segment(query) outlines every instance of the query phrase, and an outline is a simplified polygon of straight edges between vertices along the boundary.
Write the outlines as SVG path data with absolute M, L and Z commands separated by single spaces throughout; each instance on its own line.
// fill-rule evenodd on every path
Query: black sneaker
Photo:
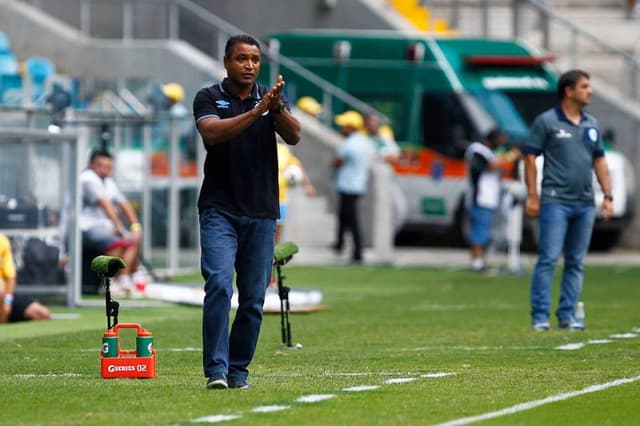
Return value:
M 549 322 L 545 320 L 537 320 L 532 323 L 532 330 L 537 332 L 544 331 L 549 331 L 551 327 L 550 326 Z
M 228 388 L 229 387 L 227 382 L 225 378 L 221 377 L 216 378 L 211 376 L 208 380 L 206 385 L 207 389 L 224 390 Z
M 563 320 L 559 321 L 558 328 L 561 329 L 572 331 L 584 331 L 585 328 L 583 324 L 574 320 L 575 319 L 571 319 L 569 320 Z
M 232 389 L 248 389 L 250 388 L 250 384 L 245 380 L 229 380 L 228 387 Z

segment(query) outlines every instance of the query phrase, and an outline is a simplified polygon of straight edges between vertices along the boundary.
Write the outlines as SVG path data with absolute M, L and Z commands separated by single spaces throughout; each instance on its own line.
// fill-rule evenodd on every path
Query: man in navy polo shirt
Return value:
M 207 152 L 204 168 L 204 179 L 198 201 L 200 220 L 201 270 L 205 283 L 205 296 L 203 309 L 203 364 L 208 389 L 248 388 L 248 367 L 254 354 L 262 320 L 262 313 L 265 291 L 271 277 L 276 221 L 279 215 L 276 131 L 288 145 L 296 145 L 301 137 L 299 123 L 289 112 L 289 105 L 282 93 L 284 82 L 282 75 L 271 89 L 255 83 L 260 70 L 261 51 L 259 43 L 249 35 L 232 36 L 226 43 L 224 60 L 227 76 L 221 83 L 200 90 L 195 96 L 193 106 L 194 116 Z M 228 326 L 235 269 L 239 305 L 230 332 Z
M 585 326 L 574 319 L 574 307 L 580 295 L 583 281 L 583 261 L 589 245 L 595 214 L 592 174 L 593 170 L 605 195 L 602 207 L 603 218 L 608 219 L 612 213 L 612 197 L 608 169 L 597 119 L 582 110 L 590 103 L 592 92 L 588 74 L 580 70 L 572 70 L 561 75 L 558 84 L 559 105 L 540 114 L 535 120 L 525 149 L 525 176 L 528 192 L 526 203 L 526 213 L 531 217 L 539 217 L 540 231 L 538 257 L 531 283 L 531 310 L 533 331 L 550 330 L 549 317 L 551 286 L 557 261 L 564 248 L 564 263 L 559 304 L 556 314 L 560 329 L 583 330 Z M 543 177 L 540 196 L 538 195 L 535 157 L 540 154 L 544 155 Z

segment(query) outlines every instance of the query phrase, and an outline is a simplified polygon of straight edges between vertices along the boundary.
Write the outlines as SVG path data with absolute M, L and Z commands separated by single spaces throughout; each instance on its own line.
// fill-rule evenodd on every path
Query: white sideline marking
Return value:
M 281 411 L 291 408 L 290 406 L 286 405 L 272 405 L 268 406 L 262 406 L 253 408 L 251 411 L 257 413 L 267 413 Z
M 586 345 L 583 343 L 569 343 L 571 344 L 562 345 L 554 348 L 554 349 L 559 350 L 577 350 L 582 348 Z
M 213 415 L 211 416 L 207 416 L 199 418 L 192 420 L 192 422 L 197 423 L 216 423 L 233 420 L 243 417 L 239 415 Z
M 553 349 L 560 350 L 577 350 L 582 348 L 586 346 L 586 344 L 606 344 L 611 343 L 615 340 L 611 339 L 629 339 L 637 337 L 640 330 L 640 328 L 634 328 L 633 331 L 635 332 L 625 333 L 621 333 L 611 334 L 609 339 L 592 339 L 587 341 L 587 343 L 572 343 L 556 347 Z
M 454 375 L 457 373 L 447 372 L 438 372 L 436 373 L 428 373 L 421 376 L 421 377 L 426 378 L 437 378 L 449 376 Z
M 412 374 L 409 372 L 355 372 L 347 373 L 349 372 L 341 373 L 336 373 L 326 372 L 321 374 L 322 377 L 349 377 L 372 376 L 396 376 L 400 374 Z M 307 377 L 310 375 L 305 375 L 303 376 Z
M 15 377 L 20 378 L 28 378 L 49 377 L 80 377 L 81 375 L 82 374 L 74 373 L 58 373 L 48 372 L 50 373 L 34 374 L 36 373 L 24 374 L 16 374 Z
M 640 380 L 640 376 L 636 376 L 631 378 L 624 378 L 601 384 L 596 384 L 580 390 L 553 395 L 543 399 L 535 400 L 519 404 L 500 410 L 463 418 L 457 419 L 436 425 L 437 426 L 452 426 L 465 425 L 485 420 L 499 417 L 527 410 L 551 403 L 568 399 L 585 394 L 601 391 L 608 388 L 630 383 L 635 382 Z
M 619 333 L 617 334 L 613 334 L 608 337 L 610 337 L 616 339 L 629 339 L 637 337 L 637 334 L 633 333 Z
M 411 382 L 416 380 L 416 378 L 398 378 L 394 379 L 389 379 L 383 382 L 386 384 L 399 384 Z
M 243 415 L 227 415 L 221 414 L 202 417 L 191 421 L 195 423 L 216 423 L 238 419 Z M 313 403 L 331 399 L 338 395 L 333 394 L 313 394 L 304 396 L 295 399 L 295 402 L 308 403 Z M 261 406 L 251 409 L 251 412 L 258 413 L 267 413 L 280 411 L 290 409 L 290 405 L 271 405 L 269 406 Z M 374 390 L 381 387 L 377 385 L 361 385 L 341 389 L 345 392 L 360 392 Z M 384 384 L 394 384 L 411 382 L 417 379 L 411 377 L 385 380 Z M 434 378 L 454 375 L 457 373 L 447 372 L 438 372 L 434 373 L 428 373 L 420 376 L 426 378 Z M 387 375 L 392 373 L 384 372 L 379 374 Z M 373 373 L 357 373 L 362 374 L 370 375 Z
M 456 346 L 446 347 L 451 350 L 470 351 L 480 351 L 503 350 L 530 350 L 533 348 L 530 346 L 461 346 L 460 345 Z M 399 351 L 408 352 L 420 352 L 436 350 L 441 350 L 444 348 L 441 346 L 422 346 L 424 347 L 408 348 L 400 348 Z
M 311 403 L 319 402 L 333 398 L 337 395 L 333 394 L 311 394 L 313 395 L 309 395 L 301 397 L 297 399 L 296 398 L 296 402 Z
M 82 316 L 81 315 L 77 313 L 51 313 L 51 316 L 50 314 L 52 320 L 71 320 L 78 319 Z
M 342 391 L 349 392 L 358 392 L 374 390 L 379 388 L 381 386 L 373 385 L 360 385 L 362 386 L 358 386 L 350 387 L 342 389 Z
M 320 377 L 383 377 L 388 376 L 411 375 L 419 375 L 424 374 L 420 371 L 387 371 L 373 372 L 370 371 L 366 372 L 324 372 L 315 374 L 305 373 L 274 373 L 266 374 L 265 377 L 292 378 L 296 378 L 303 377 L 307 378 Z M 101 350 L 101 348 L 95 348 L 91 351 Z

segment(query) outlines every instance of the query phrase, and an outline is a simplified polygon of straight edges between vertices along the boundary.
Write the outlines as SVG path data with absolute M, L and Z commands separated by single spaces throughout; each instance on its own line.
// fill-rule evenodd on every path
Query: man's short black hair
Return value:
M 500 140 L 504 136 L 504 132 L 497 127 L 494 127 L 489 131 L 485 137 L 485 140 L 488 141 L 495 146 Z
M 93 162 L 96 158 L 101 157 L 105 157 L 111 159 L 113 159 L 112 155 L 107 151 L 103 149 L 97 149 L 91 152 L 89 163 L 93 163 Z
M 566 72 L 561 75 L 558 81 L 557 88 L 557 93 L 560 100 L 564 99 L 565 95 L 565 90 L 567 87 L 574 88 L 580 78 L 590 79 L 590 75 L 586 72 L 579 69 L 575 69 Z
M 225 58 L 229 58 L 232 52 L 235 45 L 238 44 L 246 44 L 256 46 L 260 51 L 260 43 L 256 39 L 249 35 L 244 34 L 240 35 L 231 36 L 227 41 L 225 48 Z

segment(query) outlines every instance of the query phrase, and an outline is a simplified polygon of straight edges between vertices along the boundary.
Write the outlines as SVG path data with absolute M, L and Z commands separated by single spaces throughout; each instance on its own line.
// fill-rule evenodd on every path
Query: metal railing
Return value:
M 131 201 L 139 205 L 143 228 L 142 257 L 162 275 L 173 275 L 180 272 L 197 269 L 199 262 L 197 255 L 197 224 L 195 200 L 202 178 L 202 168 L 198 166 L 204 162 L 204 150 L 193 128 L 193 120 L 190 115 L 178 116 L 163 112 L 140 115 L 134 111 L 124 112 L 123 98 L 134 95 L 122 91 L 118 94 L 107 91 L 110 102 L 118 106 L 108 110 L 68 110 L 65 118 L 58 120 L 63 132 L 61 137 L 43 130 L 51 120 L 51 112 L 43 108 L 0 107 L 2 114 L 0 128 L 6 132 L 22 132 L 26 135 L 51 135 L 52 139 L 60 138 L 67 140 L 77 133 L 80 137 L 74 145 L 74 157 L 79 161 L 78 172 L 87 166 L 89 150 L 105 146 L 115 155 L 114 178 Z M 5 161 L 13 160 L 11 155 L 0 155 L 0 166 Z M 52 194 L 64 194 L 65 188 L 51 188 Z M 20 197 L 32 190 L 21 188 Z M 68 164 L 62 164 L 62 170 L 70 169 Z M 7 174 L 11 169 L 0 167 Z M 27 169 L 37 174 L 29 164 Z M 20 183 L 28 186 L 25 178 Z M 5 193 L 0 185 L 0 196 Z M 67 184 L 76 180 L 67 178 Z M 20 167 L 10 161 L 12 167 Z M 56 210 L 61 210 L 59 202 Z M 69 216 L 75 218 L 77 213 Z
M 194 43 L 199 41 L 186 38 L 181 23 L 186 19 L 195 26 L 199 21 L 204 25 L 197 28 L 205 28 L 209 33 L 198 38 L 205 41 L 195 46 L 218 60 L 222 60 L 227 38 L 232 35 L 247 33 L 201 6 L 190 0 L 111 0 L 112 5 L 120 4 L 121 28 L 117 35 L 113 32 L 112 36 L 121 39 L 124 44 L 135 39 L 160 38 L 171 40 L 183 40 Z M 298 64 L 294 61 L 264 47 L 263 54 L 276 67 L 272 67 L 271 78 L 273 84 L 277 75 L 276 71 L 280 65 L 316 86 L 323 93 L 321 102 L 325 112 L 320 119 L 326 120 L 325 124 L 330 123 L 332 106 L 334 98 L 351 108 L 366 114 L 377 114 L 385 122 L 390 121 L 384 114 Z M 88 37 L 96 36 L 92 30 L 92 23 L 94 19 L 94 9 L 106 7 L 104 0 L 78 0 L 79 17 L 75 23 L 80 31 Z M 154 29 L 148 34 L 136 35 L 136 24 L 144 11 L 145 16 L 151 13 L 155 13 Z M 55 0 L 21 0 L 34 6 L 47 10 L 45 6 L 50 7 L 55 4 Z M 136 7 L 144 7 L 140 11 Z M 67 8 L 71 8 L 66 1 Z M 269 46 L 265 41 L 264 46 Z
M 539 14 L 543 48 L 548 51 L 552 50 L 552 36 L 559 39 L 561 31 L 569 31 L 569 57 L 568 68 L 579 68 L 581 53 L 580 46 L 585 44 L 585 50 L 598 50 L 610 56 L 612 60 L 619 61 L 618 65 L 622 65 L 622 83 L 617 85 L 610 72 L 605 74 L 599 71 L 597 77 L 603 80 L 618 86 L 622 93 L 628 93 L 636 101 L 640 95 L 637 78 L 640 62 L 637 58 L 621 49 L 613 46 L 604 40 L 585 30 L 578 27 L 570 20 L 557 14 L 540 0 L 514 0 L 514 10 L 513 14 L 514 24 L 514 38 L 523 38 L 521 15 L 517 10 L 526 5 L 535 9 Z M 609 64 L 614 65 L 615 62 Z
M 70 260 L 66 286 L 51 282 L 41 282 L 34 285 L 18 285 L 18 292 L 34 292 L 42 294 L 64 294 L 68 306 L 75 306 L 79 298 L 79 260 L 80 235 L 77 224 L 80 201 L 76 184 L 79 171 L 76 165 L 78 144 L 81 138 L 75 133 L 54 134 L 41 129 L 25 128 L 16 128 L 0 126 L 0 165 L 5 174 L 0 187 L 0 207 L 3 213 L 0 222 L 0 232 L 12 239 L 17 266 L 22 267 L 21 252 L 30 238 L 44 240 L 57 249 L 61 256 Z
M 599 79 L 619 89 L 620 93 L 626 95 L 635 100 L 640 99 L 640 87 L 638 83 L 638 73 L 640 66 L 640 61 L 635 55 L 615 46 L 586 29 L 581 28 L 570 19 L 562 16 L 551 8 L 548 1 L 540 0 L 432 0 L 428 3 L 439 16 L 448 19 L 452 28 L 458 29 L 461 35 L 510 38 L 522 40 L 538 48 L 553 52 L 561 52 L 563 57 L 559 58 L 558 68 L 563 69 L 585 67 L 586 56 L 602 55 L 606 58 L 601 62 L 606 63 L 606 70 L 590 67 L 589 72 Z M 623 14 L 621 4 L 620 9 L 621 18 Z
M 610 62 L 606 72 L 589 70 L 597 77 L 619 88 L 621 92 L 637 100 L 640 96 L 638 80 L 639 59 L 630 53 L 616 47 L 554 11 L 545 0 L 428 0 L 427 4 L 435 16 L 447 19 L 452 28 L 457 28 L 461 34 L 479 35 L 486 37 L 504 36 L 525 40 L 549 52 L 564 42 L 568 57 L 560 66 L 567 68 L 580 67 L 585 51 L 605 54 Z M 77 4 L 75 23 L 81 32 L 88 36 L 101 37 L 93 27 L 98 21 L 97 15 L 107 7 L 118 7 L 119 32 L 111 35 L 125 43 L 134 39 L 161 38 L 172 40 L 182 39 L 192 43 L 202 43 L 197 47 L 216 58 L 221 60 L 227 36 L 245 32 L 190 0 L 112 0 L 107 3 L 103 0 L 75 0 Z M 322 90 L 324 107 L 330 110 L 334 97 L 352 108 L 367 113 L 378 113 L 373 108 L 286 58 L 274 53 L 265 52 L 273 62 L 281 64 L 293 72 L 310 81 Z M 210 31 L 207 36 L 188 41 L 183 27 L 185 22 L 195 23 L 200 30 Z M 138 22 L 150 14 L 155 17 L 153 29 L 146 35 L 140 31 Z M 46 10 L 56 4 L 56 0 L 21 0 Z M 496 19 L 492 19 L 492 15 L 509 9 L 510 19 L 500 19 L 500 29 L 496 29 Z M 74 9 L 69 1 L 64 1 L 68 9 Z M 507 26 L 511 27 L 508 33 L 503 30 Z M 66 17 L 68 21 L 75 21 Z

